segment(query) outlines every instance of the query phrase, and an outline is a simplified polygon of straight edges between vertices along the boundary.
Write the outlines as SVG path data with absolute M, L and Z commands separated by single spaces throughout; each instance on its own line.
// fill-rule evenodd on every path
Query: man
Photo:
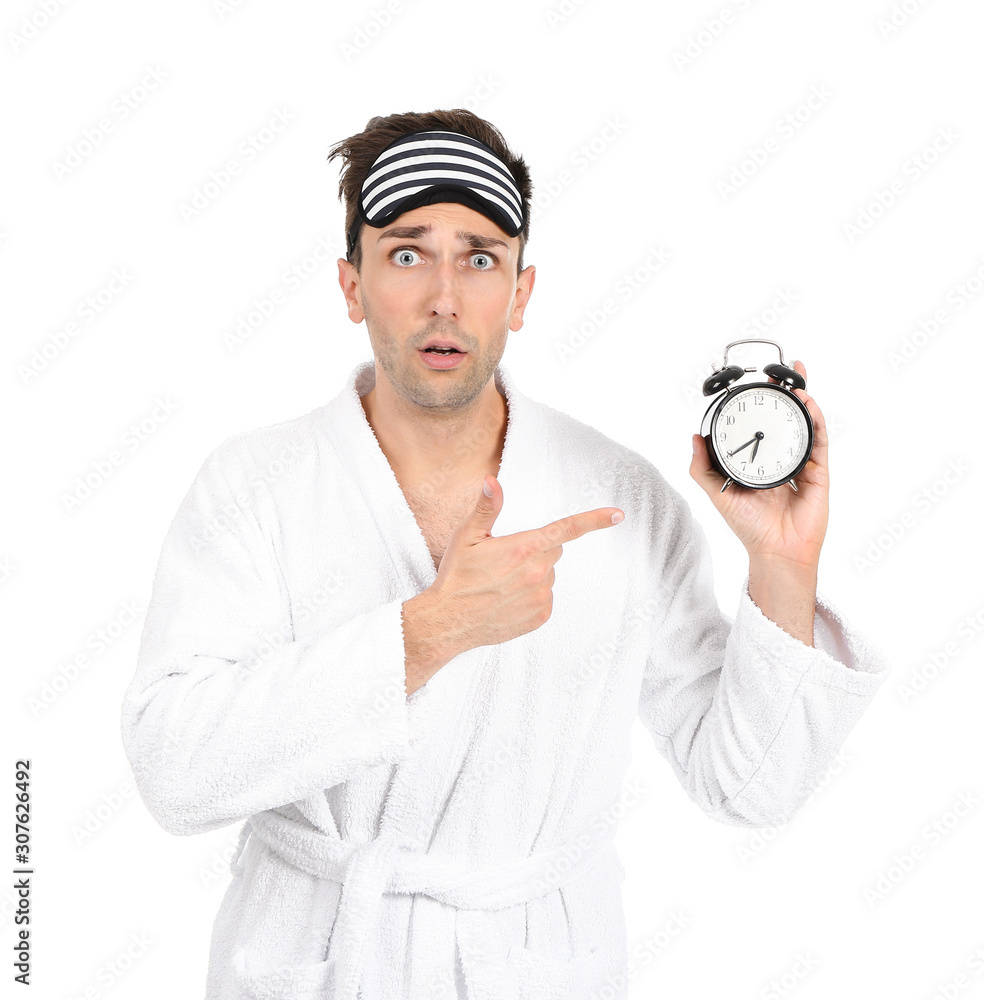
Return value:
M 307 415 L 228 439 L 207 457 L 172 523 L 161 554 L 137 665 L 123 708 L 123 739 L 143 799 L 165 830 L 191 835 L 247 820 L 212 938 L 206 998 L 522 998 L 625 996 L 626 936 L 610 812 L 629 762 L 631 724 L 637 713 L 693 801 L 716 821 L 752 827 L 786 823 L 809 796 L 888 672 L 882 658 L 816 592 L 817 565 L 827 522 L 827 442 L 821 410 L 799 389 L 816 425 L 812 457 L 792 490 L 724 492 L 697 434 L 690 470 L 747 548 L 750 567 L 733 623 L 717 607 L 707 543 L 683 499 L 645 458 L 521 392 L 500 362 L 509 331 L 520 330 L 536 272 L 521 261 L 529 229 L 530 173 L 489 123 L 461 110 L 379 117 L 331 152 L 342 157 L 349 255 L 339 262 L 339 280 L 352 322 L 366 322 L 375 361 L 359 364 L 336 399 Z

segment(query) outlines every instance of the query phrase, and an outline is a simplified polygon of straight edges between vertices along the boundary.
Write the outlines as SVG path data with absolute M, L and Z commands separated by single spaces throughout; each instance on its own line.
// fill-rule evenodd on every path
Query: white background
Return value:
M 380 28 L 384 1 L 346 5 L 248 0 L 219 9 L 208 0 L 153 5 L 103 1 L 5 4 L 1 24 L 5 143 L 0 231 L 3 465 L 0 604 L 6 641 L 3 731 L 11 816 L 14 760 L 29 756 L 34 774 L 34 982 L 40 997 L 201 997 L 211 929 L 239 826 L 184 840 L 159 829 L 135 793 L 118 731 L 121 696 L 132 675 L 156 558 L 171 518 L 204 457 L 230 434 L 299 416 L 334 397 L 357 362 L 371 357 L 366 329 L 349 323 L 337 281 L 343 216 L 328 148 L 379 114 L 466 106 L 494 123 L 531 167 L 537 204 L 527 256 L 538 277 L 523 329 L 511 334 L 503 361 L 521 389 L 645 454 L 688 499 L 712 546 L 720 607 L 733 616 L 745 571 L 744 550 L 689 474 L 690 442 L 706 404 L 698 389 L 727 342 L 748 334 L 757 316 L 791 361 L 799 358 L 830 429 L 831 516 L 820 568 L 820 590 L 891 659 L 893 669 L 819 793 L 779 832 L 716 825 L 691 804 L 637 722 L 630 802 L 619 833 L 634 998 L 912 998 L 984 996 L 984 963 L 968 960 L 984 943 L 984 785 L 982 739 L 979 353 L 984 277 L 981 6 L 971 0 L 646 4 L 597 1 L 468 5 L 441 0 L 400 0 Z M 310 272 L 236 351 L 222 339 L 306 257 Z M 189 221 L 180 210 L 233 157 L 241 171 Z M 126 459 L 71 511 L 64 499 L 116 447 Z M 239 148 L 281 111 L 292 120 L 251 160 Z M 599 324 L 597 310 L 638 268 L 645 280 Z M 4 956 L 13 941 L 10 888 L 0 889 Z M 557 351 L 579 327 L 585 337 L 566 359 Z M 129 450 L 127 429 L 147 418 L 140 445 Z M 97 630 L 114 629 L 115 641 L 94 655 Z M 85 652 L 90 663 L 69 681 L 66 665 Z M 646 260 L 661 247 L 670 258 L 646 274 Z M 323 262 L 312 257 L 320 239 L 336 245 Z M 115 270 L 128 276 L 118 295 L 107 292 Z M 103 294 L 100 311 L 83 318 L 87 298 Z M 946 310 L 934 336 L 920 326 Z M 103 118 L 113 126 L 87 146 Z M 107 971 L 123 955 L 124 976 Z

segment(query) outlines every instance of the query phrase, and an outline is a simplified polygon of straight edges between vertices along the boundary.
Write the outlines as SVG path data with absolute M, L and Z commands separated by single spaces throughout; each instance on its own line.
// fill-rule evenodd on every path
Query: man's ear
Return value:
M 338 278 L 346 303 L 349 317 L 354 323 L 361 323 L 365 317 L 361 301 L 361 291 L 360 276 L 354 265 L 345 259 L 339 258 L 337 262 L 339 271 Z
M 524 322 L 523 317 L 526 306 L 532 293 L 535 281 L 535 265 L 529 265 L 518 275 L 516 294 L 510 320 L 509 329 L 515 331 L 520 330 Z

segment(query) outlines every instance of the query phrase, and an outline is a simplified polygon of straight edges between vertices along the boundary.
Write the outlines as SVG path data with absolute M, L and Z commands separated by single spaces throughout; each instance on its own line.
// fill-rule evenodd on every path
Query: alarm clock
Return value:
M 726 344 L 722 367 L 711 374 L 703 383 L 703 395 L 710 396 L 721 393 L 709 406 L 703 417 L 701 429 L 711 463 L 725 478 L 721 493 L 733 483 L 752 489 L 772 489 L 787 483 L 797 492 L 795 477 L 808 462 L 814 442 L 814 426 L 807 407 L 793 390 L 806 388 L 805 379 L 794 369 L 785 365 L 780 345 L 774 341 L 752 338 Z M 728 352 L 735 346 L 747 343 L 771 344 L 779 351 L 779 362 L 766 365 L 760 370 L 776 382 L 757 381 L 734 385 L 742 376 L 759 369 L 728 364 Z

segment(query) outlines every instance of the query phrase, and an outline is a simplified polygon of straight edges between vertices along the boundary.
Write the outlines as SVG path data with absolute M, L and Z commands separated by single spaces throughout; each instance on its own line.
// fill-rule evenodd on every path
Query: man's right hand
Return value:
M 451 658 L 473 647 L 504 642 L 538 628 L 550 618 L 553 600 L 554 564 L 561 558 L 563 545 L 591 531 L 612 526 L 612 514 L 625 515 L 618 507 L 605 507 L 570 515 L 537 528 L 495 537 L 490 533 L 503 504 L 502 490 L 494 476 L 484 477 L 494 493 L 489 498 L 481 491 L 474 510 L 456 525 L 442 558 L 436 581 L 409 604 L 419 601 L 420 616 L 414 623 L 427 632 L 431 670 L 411 670 L 408 662 L 408 691 L 423 683 Z M 427 676 L 416 685 L 413 679 L 426 672 Z

